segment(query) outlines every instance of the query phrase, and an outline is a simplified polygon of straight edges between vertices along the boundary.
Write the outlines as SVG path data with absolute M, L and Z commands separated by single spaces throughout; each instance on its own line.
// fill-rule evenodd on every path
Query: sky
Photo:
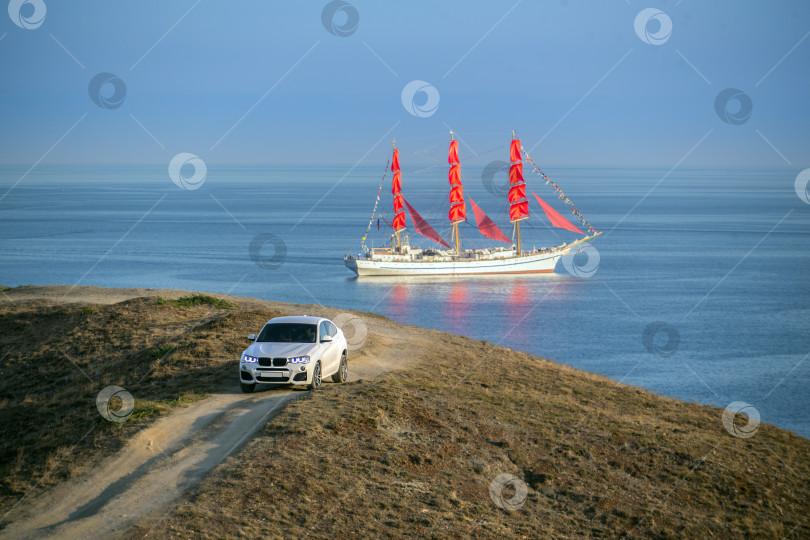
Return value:
M 8 14 L 0 13 L 0 163 L 25 167 L 72 163 L 109 164 L 168 164 L 174 155 L 188 151 L 210 164 L 384 165 L 395 137 L 405 160 L 426 165 L 445 158 L 450 128 L 460 137 L 463 163 L 483 165 L 494 159 L 506 159 L 511 130 L 516 130 L 530 154 L 540 163 L 588 166 L 629 166 L 808 167 L 810 132 L 810 2 L 730 0 L 490 1 L 397 2 L 358 0 L 348 2 L 240 0 L 102 1 L 10 0 Z

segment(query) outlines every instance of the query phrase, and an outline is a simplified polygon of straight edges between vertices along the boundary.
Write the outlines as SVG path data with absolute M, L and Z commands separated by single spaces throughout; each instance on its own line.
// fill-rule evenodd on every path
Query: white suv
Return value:
M 333 382 L 340 383 L 345 382 L 348 376 L 347 355 L 348 346 L 344 334 L 334 323 L 327 319 L 307 316 L 276 317 L 267 322 L 257 337 L 251 333 L 249 339 L 254 342 L 242 353 L 239 367 L 241 388 L 243 392 L 253 392 L 257 383 L 305 385 L 311 390 L 320 389 L 323 378 L 331 376 Z

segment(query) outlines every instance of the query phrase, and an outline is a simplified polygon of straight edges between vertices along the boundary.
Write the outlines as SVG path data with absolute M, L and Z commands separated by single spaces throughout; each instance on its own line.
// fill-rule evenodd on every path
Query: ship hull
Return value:
M 483 260 L 470 260 L 458 259 L 440 262 L 380 260 L 359 258 L 345 259 L 346 266 L 359 276 L 382 276 L 405 275 L 411 276 L 444 275 L 480 275 L 503 274 L 530 274 L 553 273 L 558 261 L 568 250 L 548 253 L 524 255 L 517 257 Z

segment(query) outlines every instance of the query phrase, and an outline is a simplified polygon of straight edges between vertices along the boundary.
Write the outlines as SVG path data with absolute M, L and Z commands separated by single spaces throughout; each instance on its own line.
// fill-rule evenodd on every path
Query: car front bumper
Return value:
M 275 384 L 283 384 L 306 385 L 311 382 L 313 364 L 289 364 L 284 367 L 261 367 L 254 363 L 240 362 L 240 382 L 248 384 L 256 383 Z

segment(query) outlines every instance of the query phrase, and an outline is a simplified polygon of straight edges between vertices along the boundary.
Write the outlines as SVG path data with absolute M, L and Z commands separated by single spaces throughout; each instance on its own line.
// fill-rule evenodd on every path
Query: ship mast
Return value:
M 510 160 L 511 164 L 509 173 L 510 185 L 510 189 L 508 193 L 508 198 L 510 205 L 510 221 L 514 223 L 516 240 L 516 249 L 517 255 L 521 255 L 521 246 L 520 221 L 529 218 L 528 203 L 528 199 L 525 192 L 525 183 L 522 172 L 522 160 L 520 139 L 516 138 L 515 132 L 513 129 L 510 150 Z
M 393 206 L 395 214 L 392 224 L 396 237 L 396 252 L 401 251 L 401 240 L 400 231 L 405 229 L 405 216 L 403 203 L 404 199 L 401 192 L 401 174 L 399 164 L 398 151 L 395 140 L 392 141 L 393 151 L 393 155 L 391 169 L 393 171 L 392 186 L 392 194 L 394 195 Z
M 448 177 L 451 187 L 449 195 L 450 202 L 449 219 L 452 225 L 452 234 L 455 246 L 456 256 L 460 256 L 460 239 L 458 229 L 458 224 L 466 220 L 466 207 L 463 196 L 463 188 L 460 177 L 460 165 L 458 155 L 458 141 L 455 140 L 453 131 L 450 131 L 451 139 L 448 156 L 448 162 L 450 166 Z

